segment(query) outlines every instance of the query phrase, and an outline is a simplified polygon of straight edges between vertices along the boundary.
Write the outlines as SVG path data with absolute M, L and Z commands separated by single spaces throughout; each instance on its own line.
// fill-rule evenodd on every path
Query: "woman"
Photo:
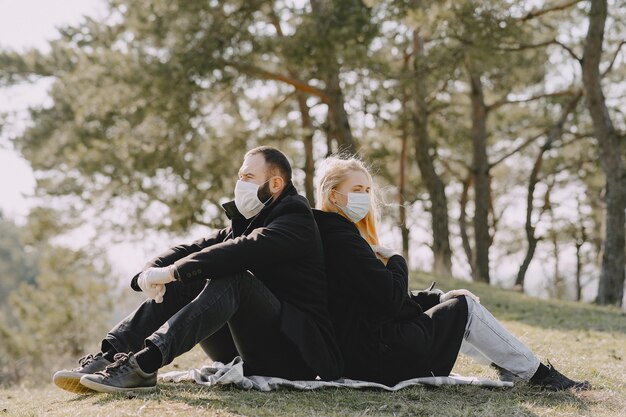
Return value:
M 547 389 L 560 390 L 569 388 L 588 389 L 590 383 L 573 381 L 561 374 L 549 364 L 545 365 L 522 343 L 502 327 L 488 311 L 480 305 L 478 297 L 466 290 L 456 290 L 444 293 L 438 290 L 408 294 L 408 269 L 404 258 L 392 250 L 379 245 L 375 221 L 377 205 L 374 196 L 372 177 L 362 162 L 356 159 L 328 158 L 317 191 L 318 209 L 314 213 L 324 243 L 326 267 L 330 283 L 331 315 L 345 362 L 345 377 L 373 381 L 391 385 L 406 379 L 425 376 L 448 376 L 460 351 L 484 363 L 494 365 L 503 376 L 516 377 Z

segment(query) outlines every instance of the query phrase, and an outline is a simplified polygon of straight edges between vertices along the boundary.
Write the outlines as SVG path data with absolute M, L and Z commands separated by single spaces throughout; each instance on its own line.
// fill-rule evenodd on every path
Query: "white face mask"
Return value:
M 247 219 L 249 219 L 258 214 L 263 208 L 267 202 L 262 202 L 258 197 L 258 192 L 260 185 L 245 181 L 238 180 L 235 189 L 235 204 L 240 213 Z M 269 181 L 269 180 L 261 184 L 262 186 Z
M 335 203 L 343 212 L 349 219 L 356 223 L 363 219 L 368 213 L 370 208 L 370 195 L 367 193 L 356 193 L 350 192 L 347 194 L 348 201 L 345 207 L 340 206 Z M 345 194 L 341 193 L 335 190 L 338 194 L 347 195 Z

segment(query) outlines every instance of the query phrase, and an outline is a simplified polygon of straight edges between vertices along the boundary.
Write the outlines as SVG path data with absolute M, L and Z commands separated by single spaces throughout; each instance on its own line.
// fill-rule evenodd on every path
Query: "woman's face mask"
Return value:
M 270 200 L 272 197 L 270 192 L 269 198 L 264 202 L 260 201 L 258 194 L 259 188 L 269 182 L 271 178 L 260 185 L 246 181 L 238 180 L 235 187 L 235 204 L 240 213 L 247 219 L 249 219 L 257 215 Z
M 334 191 L 338 193 L 347 196 L 347 202 L 346 206 L 340 206 L 334 202 L 334 204 L 338 206 L 349 219 L 355 223 L 359 222 L 361 220 L 368 214 L 370 207 L 370 195 L 367 193 L 360 193 L 350 192 L 347 194 L 341 193 L 336 190 Z

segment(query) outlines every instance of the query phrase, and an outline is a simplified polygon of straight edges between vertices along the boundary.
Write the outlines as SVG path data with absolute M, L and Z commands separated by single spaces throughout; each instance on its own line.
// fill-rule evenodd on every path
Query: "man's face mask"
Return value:
M 367 193 L 358 193 L 350 192 L 346 195 L 348 200 L 345 207 L 339 205 L 335 203 L 343 212 L 346 216 L 355 223 L 359 222 L 361 220 L 368 214 L 370 206 L 370 195 Z M 334 191 L 345 196 L 346 194 L 341 193 L 336 190 Z
M 269 189 L 269 182 L 273 177 L 263 183 L 261 186 L 254 183 L 240 180 L 237 181 L 235 189 L 235 204 L 240 213 L 247 219 L 249 219 L 257 215 L 262 209 L 271 199 L 272 195 Z

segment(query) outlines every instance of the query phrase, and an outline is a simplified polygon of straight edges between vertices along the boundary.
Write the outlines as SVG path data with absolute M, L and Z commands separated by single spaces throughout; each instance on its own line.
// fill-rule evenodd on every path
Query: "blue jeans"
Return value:
M 198 344 L 215 360 L 226 363 L 239 354 L 243 359 L 245 373 L 296 379 L 312 379 L 316 376 L 306 364 L 293 344 L 279 330 L 281 306 L 280 300 L 253 274 L 246 272 L 230 276 L 198 281 L 186 284 L 175 282 L 168 284 L 163 303 L 157 303 L 148 299 L 110 331 L 103 342 L 103 351 L 107 350 L 107 343 L 119 352 L 136 352 L 148 344 L 157 346 L 162 354 L 162 366 L 169 364 L 178 356 L 188 351 Z
M 464 337 L 461 345 L 460 352 L 483 364 L 489 364 L 493 363 L 512 372 L 524 380 L 529 380 L 538 369 L 540 361 L 535 354 L 518 339 L 505 329 L 486 308 L 469 297 L 465 297 L 468 305 L 468 320 Z

